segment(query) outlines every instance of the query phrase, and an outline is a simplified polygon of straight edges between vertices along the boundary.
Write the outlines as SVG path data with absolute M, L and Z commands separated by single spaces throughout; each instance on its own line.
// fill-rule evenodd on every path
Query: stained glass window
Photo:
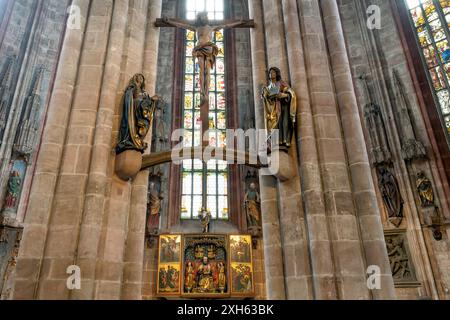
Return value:
M 419 44 L 428 73 L 429 80 L 432 88 L 435 95 L 436 101 L 439 106 L 439 111 L 442 116 L 443 124 L 447 131 L 450 142 L 450 44 L 450 1 L 442 0 L 406 0 L 412 23 L 416 31 L 418 44 Z
M 181 219 L 196 219 L 204 202 L 210 211 L 213 219 L 228 219 L 228 168 L 226 162 L 213 160 L 205 164 L 198 160 L 185 160 L 182 167 L 182 186 Z M 195 32 L 187 30 L 185 38 L 184 81 L 183 103 L 184 127 L 185 131 L 184 142 L 184 147 L 196 147 L 202 145 L 202 141 L 200 101 L 199 69 L 193 56 L 192 51 L 197 41 Z M 214 34 L 214 43 L 220 48 L 215 67 L 211 73 L 209 101 L 209 145 L 219 147 L 225 147 L 225 134 L 227 127 L 227 116 L 225 92 L 226 88 L 225 81 L 225 58 L 224 33 L 222 29 Z M 208 16 L 211 21 L 224 19 L 224 0 L 186 0 L 186 19 L 195 20 L 198 13 L 204 11 L 208 12 Z

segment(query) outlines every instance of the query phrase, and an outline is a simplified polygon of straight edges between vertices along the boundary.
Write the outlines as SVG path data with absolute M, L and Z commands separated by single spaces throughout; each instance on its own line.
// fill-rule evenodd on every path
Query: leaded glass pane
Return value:
M 450 116 L 446 117 L 445 118 L 445 122 L 448 134 L 450 135 Z
M 227 192 L 227 173 L 228 167 L 226 162 L 209 161 L 206 166 L 199 160 L 183 161 L 182 173 L 183 195 L 181 213 L 182 219 L 197 219 L 199 211 L 202 205 L 204 195 L 206 201 L 213 218 L 228 219 Z M 192 57 L 192 51 L 197 41 L 195 32 L 187 31 L 185 41 L 186 46 L 184 68 L 185 75 L 184 80 L 183 127 L 186 131 L 184 138 L 184 145 L 190 147 L 202 146 L 201 136 L 201 123 L 199 69 L 194 57 Z M 218 128 L 223 129 L 210 131 L 208 139 L 211 146 L 225 146 L 225 131 L 227 127 L 225 110 L 226 106 L 225 60 L 224 39 L 224 31 L 220 30 L 214 34 L 214 41 L 219 48 L 219 52 L 216 64 L 211 73 L 209 104 L 209 128 L 214 129 Z M 195 20 L 198 13 L 206 9 L 210 20 L 222 20 L 224 16 L 224 0 L 188 0 L 186 4 L 186 19 Z M 205 196 L 202 190 L 204 177 L 206 183 Z
M 423 57 L 429 72 L 429 76 L 430 84 L 434 92 L 439 109 L 439 111 L 443 116 L 444 124 L 448 131 L 449 126 L 447 114 L 450 114 L 450 93 L 449 89 L 450 79 L 450 47 L 449 43 L 450 9 L 450 1 L 446 0 L 405 0 L 410 13 L 412 23 L 417 34 L 418 45 L 422 48 Z
M 450 114 L 450 101 L 449 92 L 446 90 L 445 90 L 438 92 L 437 94 L 441 107 L 443 115 L 444 114 Z

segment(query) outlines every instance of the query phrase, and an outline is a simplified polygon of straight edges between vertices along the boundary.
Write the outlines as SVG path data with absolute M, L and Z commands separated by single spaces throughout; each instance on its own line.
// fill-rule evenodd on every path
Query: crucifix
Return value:
M 202 146 L 207 147 L 209 143 L 204 137 L 209 129 L 209 90 L 211 78 L 211 71 L 214 69 L 219 49 L 213 41 L 213 33 L 223 29 L 244 28 L 255 28 L 254 20 L 229 20 L 213 22 L 209 21 L 207 11 L 198 13 L 196 21 L 192 22 L 187 20 L 163 17 L 162 19 L 156 19 L 155 27 L 175 27 L 196 32 L 197 43 L 193 51 L 193 55 L 196 59 L 199 70 L 200 94 L 200 110 L 202 126 Z M 205 173 L 203 179 L 203 208 L 207 207 L 206 199 L 207 181 Z M 207 166 L 204 161 L 203 167 L 206 174 L 207 171 Z

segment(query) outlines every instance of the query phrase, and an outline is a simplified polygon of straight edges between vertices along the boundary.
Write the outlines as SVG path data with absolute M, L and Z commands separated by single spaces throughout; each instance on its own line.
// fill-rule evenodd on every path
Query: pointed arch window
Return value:
M 417 43 L 420 49 L 423 62 L 427 71 L 427 76 L 430 83 L 442 122 L 447 134 L 447 140 L 450 145 L 450 30 L 450 1 L 438 0 L 405 0 L 409 13 L 410 21 L 414 28 Z
M 205 164 L 199 160 L 185 160 L 182 165 L 181 176 L 182 180 L 180 214 L 181 219 L 196 219 L 202 206 L 206 203 L 207 208 L 211 213 L 213 219 L 228 220 L 229 216 L 228 207 L 228 167 L 226 162 L 213 160 Z M 182 98 L 183 111 L 182 116 L 183 122 L 182 126 L 185 130 L 183 142 L 185 147 L 196 147 L 201 146 L 202 140 L 201 126 L 200 99 L 199 71 L 192 53 L 197 41 L 195 31 L 186 31 L 184 40 L 185 44 Z M 209 117 L 209 142 L 211 146 L 225 147 L 225 134 L 227 127 L 227 114 L 226 83 L 225 75 L 226 65 L 224 31 L 220 30 L 214 34 L 214 42 L 219 49 L 216 65 L 211 74 Z M 224 0 L 186 0 L 185 18 L 189 20 L 195 20 L 198 13 L 206 11 L 210 20 L 224 20 Z

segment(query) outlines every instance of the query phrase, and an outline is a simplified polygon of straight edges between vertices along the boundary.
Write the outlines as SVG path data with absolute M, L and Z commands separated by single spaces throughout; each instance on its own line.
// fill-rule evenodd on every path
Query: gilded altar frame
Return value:
M 238 298 L 253 298 L 255 294 L 252 237 L 248 235 L 202 234 L 167 234 L 159 236 L 158 266 L 157 271 L 157 297 L 174 298 L 179 297 L 189 299 L 215 299 Z M 202 264 L 211 268 L 210 278 L 213 284 L 209 289 L 216 292 L 201 292 L 204 288 L 199 288 L 200 277 L 199 268 Z M 178 244 L 179 255 L 167 257 L 167 244 L 171 238 L 173 247 L 174 238 Z M 167 288 L 167 281 L 164 277 L 168 272 L 170 266 L 171 274 L 178 272 L 177 288 L 173 288 L 173 283 Z M 221 291 L 220 283 L 224 281 L 224 276 L 226 280 L 226 287 Z M 191 268 L 191 274 L 190 279 L 186 268 Z M 203 263 L 204 258 L 208 258 L 206 264 Z M 191 281 L 195 281 L 195 291 L 193 286 Z M 203 249 L 196 252 L 197 246 Z M 212 244 L 215 249 L 209 249 Z

